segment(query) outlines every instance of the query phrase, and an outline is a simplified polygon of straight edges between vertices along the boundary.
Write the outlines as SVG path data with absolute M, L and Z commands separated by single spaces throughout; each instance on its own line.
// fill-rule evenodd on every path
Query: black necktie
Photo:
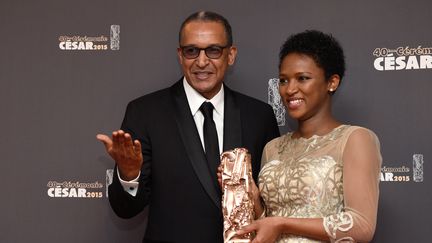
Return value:
M 217 175 L 217 168 L 220 163 L 220 156 L 218 140 L 217 132 L 215 124 L 213 120 L 213 110 L 214 108 L 211 102 L 205 102 L 201 105 L 200 109 L 204 116 L 204 121 L 203 130 L 205 149 L 207 161 L 212 176 L 216 181 Z

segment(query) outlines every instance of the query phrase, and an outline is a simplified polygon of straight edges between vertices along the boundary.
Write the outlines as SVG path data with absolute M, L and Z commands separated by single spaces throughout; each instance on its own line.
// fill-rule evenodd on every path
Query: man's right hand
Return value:
M 102 134 L 97 134 L 96 138 L 103 143 L 105 147 L 108 154 L 114 159 L 116 163 L 122 180 L 129 181 L 137 178 L 140 172 L 143 161 L 141 146 L 140 142 L 138 140 L 132 141 L 131 135 L 121 130 L 117 130 L 112 133 L 112 139 L 106 135 Z

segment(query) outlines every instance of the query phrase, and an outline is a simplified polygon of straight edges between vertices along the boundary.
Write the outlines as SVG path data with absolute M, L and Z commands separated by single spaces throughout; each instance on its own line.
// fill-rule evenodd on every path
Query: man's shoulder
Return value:
M 230 90 L 230 91 L 232 95 L 238 103 L 238 104 L 242 106 L 246 106 L 252 108 L 258 108 L 267 109 L 271 108 L 269 104 L 268 104 L 263 101 L 240 92 L 232 90 Z
M 154 102 L 158 100 L 166 98 L 168 95 L 169 97 L 169 88 L 164 88 L 159 90 L 151 92 L 152 93 L 145 94 L 130 101 L 130 103 L 135 104 L 145 104 L 149 102 Z
M 174 96 L 179 96 L 179 92 L 181 92 L 183 86 L 182 85 L 182 81 L 180 80 L 173 84 L 169 87 L 163 88 L 149 93 L 141 96 L 131 101 L 130 104 L 138 105 L 143 106 L 147 105 L 154 106 L 158 104 L 163 104 L 171 101 L 171 97 Z
M 170 99 L 168 98 L 173 95 L 172 91 L 178 90 L 180 88 L 181 82 L 179 81 L 175 83 L 172 86 L 163 88 L 143 95 L 130 101 L 129 103 L 131 104 L 138 105 L 154 105 L 155 103 L 166 102 Z

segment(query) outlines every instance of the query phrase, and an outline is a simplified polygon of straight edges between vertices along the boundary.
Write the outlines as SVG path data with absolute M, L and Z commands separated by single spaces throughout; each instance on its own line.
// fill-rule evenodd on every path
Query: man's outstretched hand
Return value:
M 132 141 L 131 135 L 121 130 L 117 130 L 112 133 L 112 138 L 106 135 L 102 134 L 97 134 L 96 138 L 103 143 L 105 147 L 107 152 L 115 161 L 117 165 L 120 175 L 121 179 L 128 181 L 135 179 L 139 174 L 143 161 L 141 146 L 140 142 L 138 140 Z

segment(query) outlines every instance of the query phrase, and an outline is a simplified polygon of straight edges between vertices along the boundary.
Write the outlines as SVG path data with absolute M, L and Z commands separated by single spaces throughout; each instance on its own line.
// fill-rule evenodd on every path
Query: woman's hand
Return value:
M 256 235 L 254 239 L 251 243 L 272 243 L 276 241 L 276 240 L 282 232 L 281 231 L 284 219 L 283 217 L 267 217 L 262 219 L 255 221 L 249 225 L 246 226 L 236 232 L 237 235 L 242 235 L 247 233 L 256 232 Z
M 261 201 L 261 198 L 259 190 L 256 184 L 251 175 L 249 177 L 249 185 L 251 192 L 252 201 L 254 202 L 254 206 L 255 218 L 256 218 L 260 217 L 263 213 L 264 212 L 264 208 Z

